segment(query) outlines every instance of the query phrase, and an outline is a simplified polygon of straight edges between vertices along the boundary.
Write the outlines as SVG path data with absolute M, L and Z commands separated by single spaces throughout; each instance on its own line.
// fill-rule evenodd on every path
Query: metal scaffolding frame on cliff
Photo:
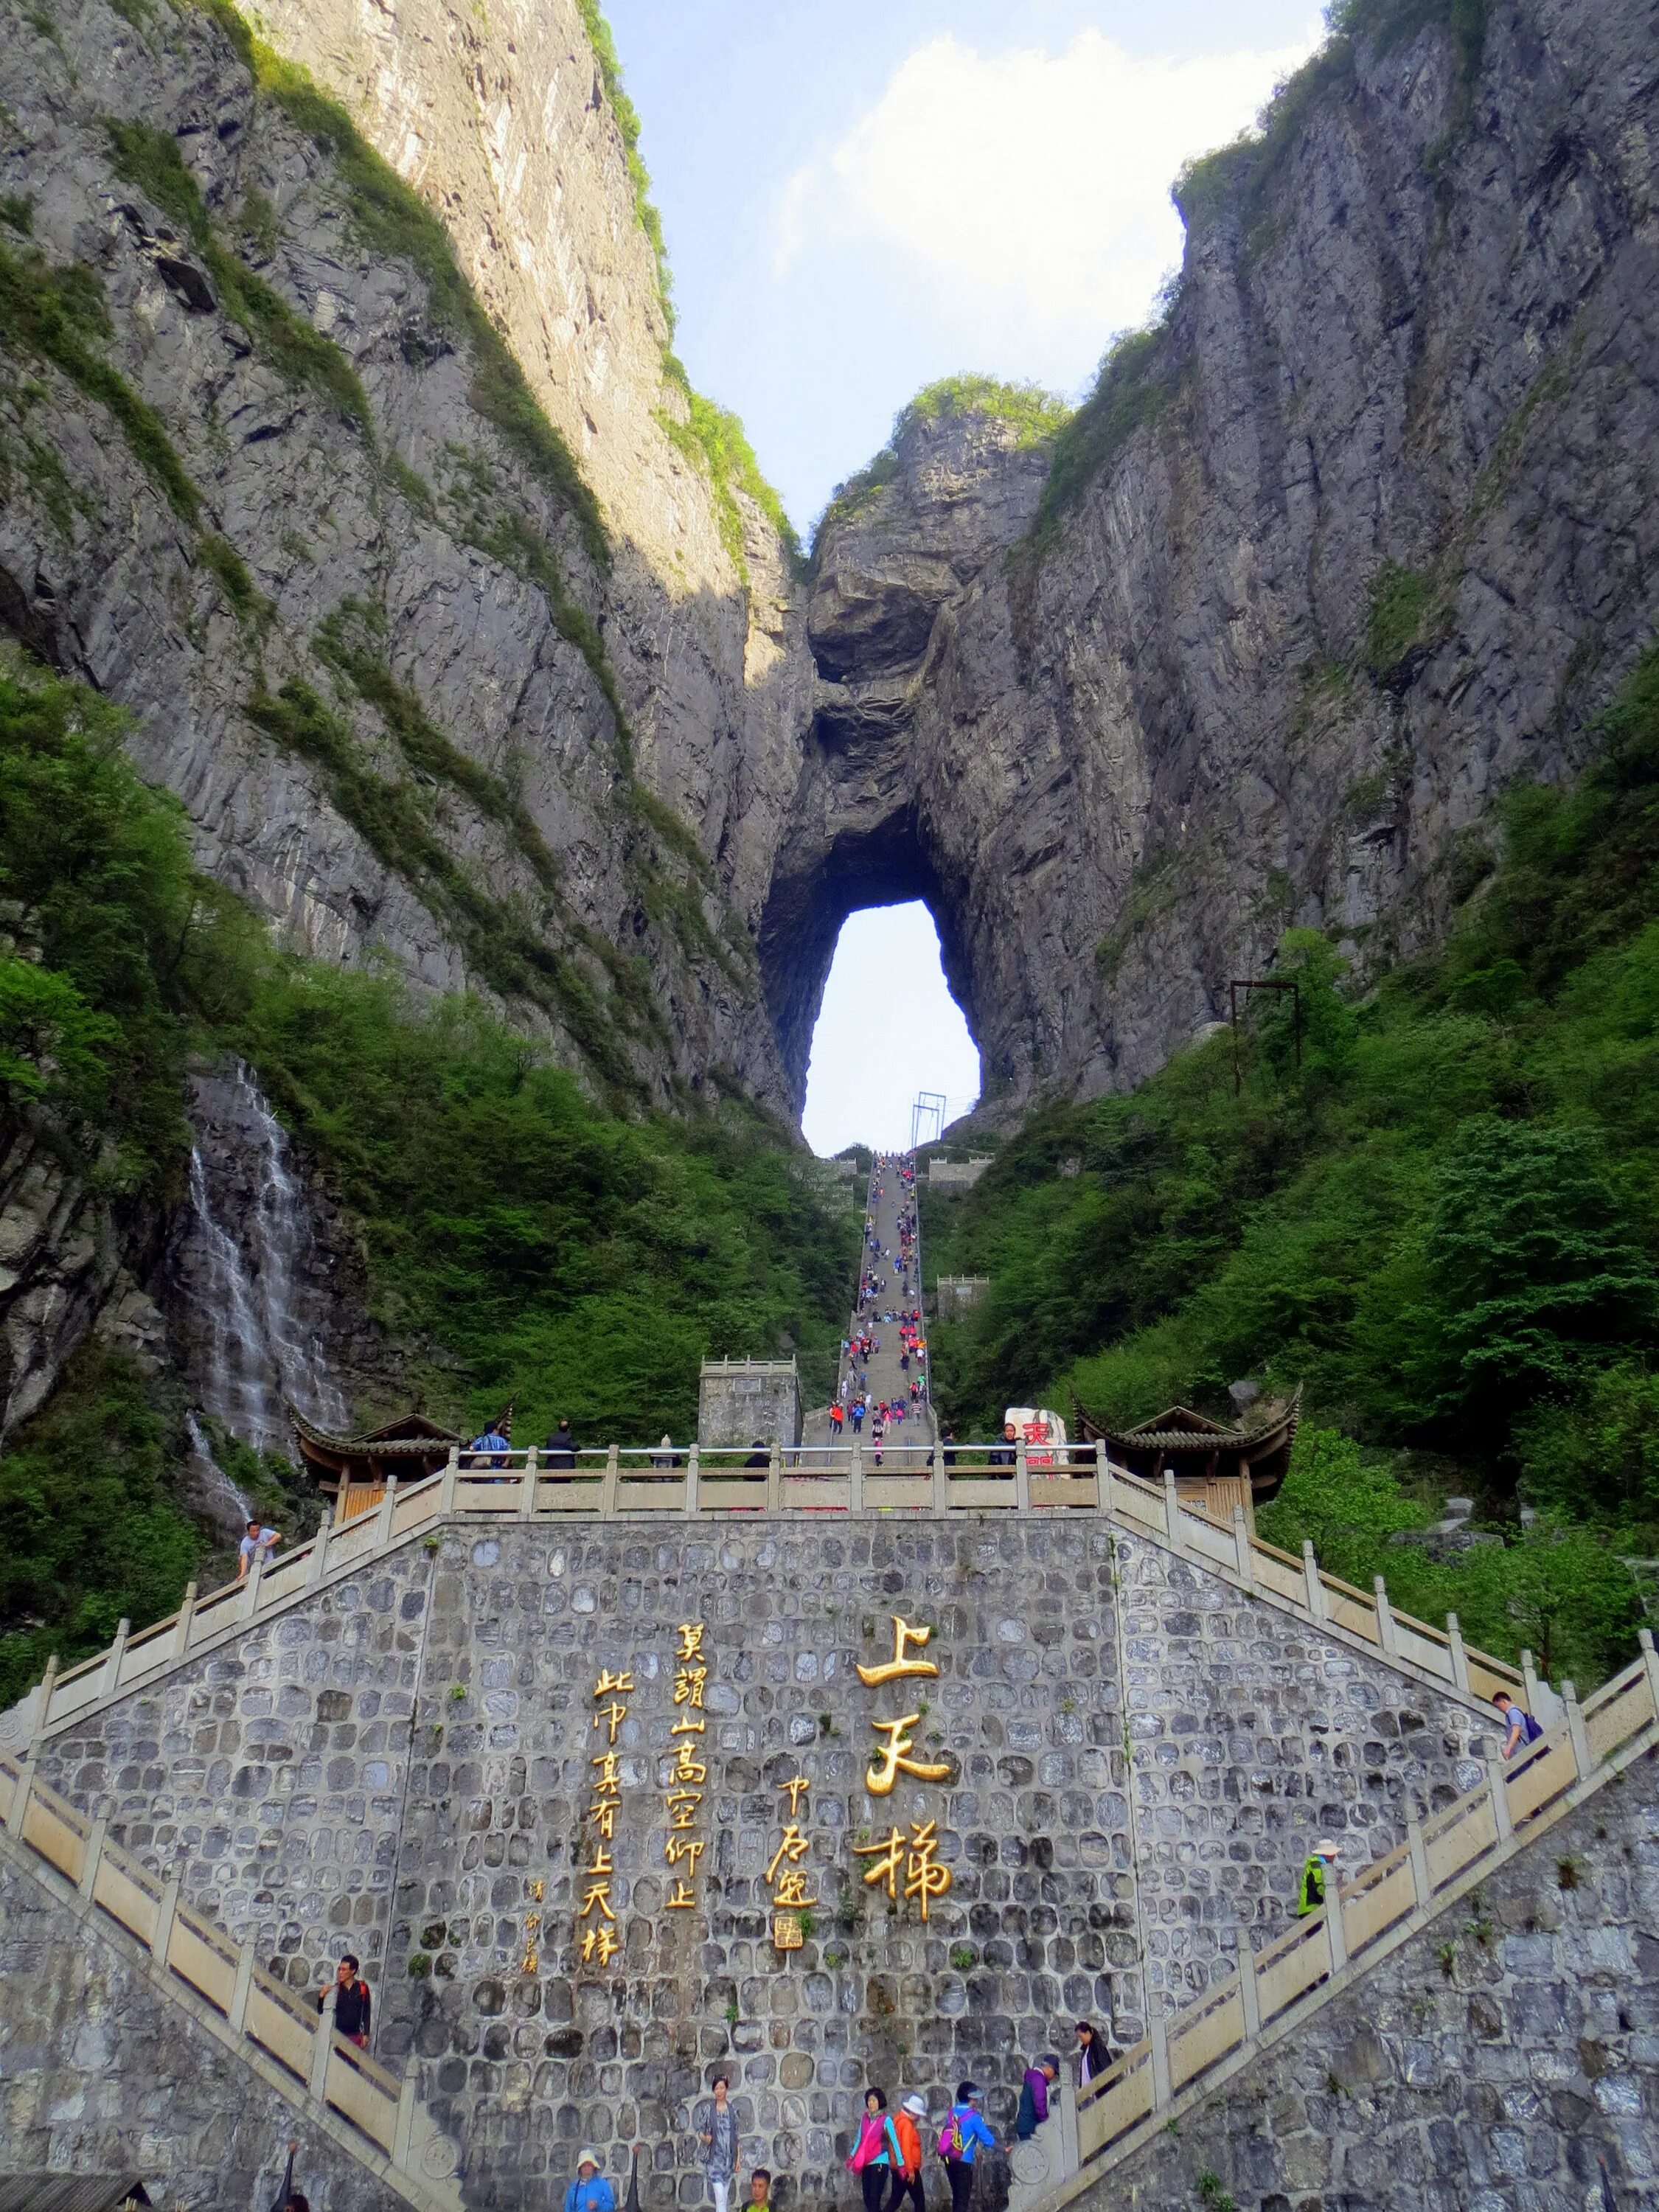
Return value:
M 923 1142 L 937 1142 L 942 1138 L 947 1102 L 945 1094 L 921 1091 L 913 1103 L 909 1152 L 914 1155 Z M 932 1135 L 926 1138 L 922 1135 L 923 1125 L 932 1123 Z
M 1233 979 L 1229 984 L 1236 1097 L 1242 1093 L 1242 1065 L 1239 1040 L 1239 993 L 1245 993 L 1247 1004 L 1249 993 L 1257 991 L 1291 992 L 1293 1000 L 1293 1027 L 1296 1066 L 1299 1073 L 1302 1064 L 1302 1024 L 1299 982 L 1293 980 L 1266 979 Z

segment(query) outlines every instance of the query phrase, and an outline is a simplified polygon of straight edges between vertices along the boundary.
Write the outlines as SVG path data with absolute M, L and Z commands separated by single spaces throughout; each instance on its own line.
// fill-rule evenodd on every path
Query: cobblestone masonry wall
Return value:
M 963 2072 L 984 2083 L 994 2124 L 1006 2129 L 1022 2066 L 1087 2012 L 1121 2041 L 1143 2032 L 1147 1990 L 1199 1988 L 1249 1926 L 1259 1942 L 1278 1926 L 1312 1836 L 1344 1831 L 1359 1857 L 1399 1839 L 1406 1817 L 1467 1784 L 1484 1732 L 1470 1712 L 1157 1547 L 1084 1515 L 685 1523 L 462 1526 L 295 1611 L 49 1746 L 42 1772 L 155 1866 L 179 1864 L 187 1893 L 301 1981 L 318 1979 L 349 1941 L 378 1983 L 380 2056 L 421 2058 L 423 2094 L 468 2148 L 468 2199 L 479 2208 L 540 2207 L 580 2142 L 650 2144 L 645 2194 L 654 2212 L 703 2195 L 691 2118 L 717 2063 L 731 2065 L 748 2163 L 773 2166 L 786 2203 L 845 2198 L 840 2161 L 861 2083 L 922 2092 L 934 2112 Z M 633 1677 L 618 1728 L 609 1899 L 617 1956 L 578 1965 L 576 1933 L 594 1847 L 595 1681 L 604 1668 Z M 856 1846 L 933 1820 L 951 1885 L 920 1925 L 917 1904 L 865 1884 Z M 774 1950 L 766 1869 L 784 1835 L 787 1779 L 810 1781 L 799 1817 L 811 1919 L 799 1952 Z M 694 1815 L 696 1910 L 671 1909 L 669 1769 L 685 1741 L 708 1770 Z M 867 1795 L 876 1717 L 919 1711 L 911 1755 L 949 1772 Z M 894 1613 L 933 1631 L 924 1655 L 940 1673 L 867 1688 L 854 1669 L 892 1656 Z M 678 1625 L 703 1626 L 702 1732 L 676 1737 Z
M 41 1777 L 82 1808 L 109 1817 L 111 1835 L 157 1871 L 180 1874 L 185 1896 L 239 1939 L 256 1938 L 263 1961 L 297 1986 L 321 1984 L 348 1945 L 373 1969 L 381 1964 L 407 1778 L 408 1747 L 433 1556 L 417 1544 L 393 1553 L 363 1580 L 346 1582 L 270 1620 L 52 1741 L 40 1761 Z
M 1241 1928 L 1261 1949 L 1293 1912 L 1298 1878 L 1311 1841 L 1328 1833 L 1340 1842 L 1351 1871 L 1402 1838 L 1406 1823 L 1476 1785 L 1499 1738 L 1465 1707 L 1142 1539 L 1119 1537 L 1123 1668 L 1133 1766 L 1138 1877 L 1149 1985 L 1178 2004 L 1231 1971 Z
M 1245 2212 L 1648 2212 L 1659 2200 L 1659 1771 L 1650 1753 L 1510 1862 L 1454 1916 L 1428 1928 L 1320 2013 L 1311 2032 L 1270 2050 L 1212 2098 L 1076 2200 L 1077 2212 L 1194 2212 L 1207 2172 Z
M 296 2178 L 317 2212 L 403 2212 L 403 2202 L 239 2061 L 184 2008 L 166 2000 L 118 1938 L 73 1911 L 33 1880 L 0 1860 L 0 2174 L 52 2168 L 139 2174 L 164 2212 L 264 2212 L 278 2193 L 289 2141 L 297 2141 Z

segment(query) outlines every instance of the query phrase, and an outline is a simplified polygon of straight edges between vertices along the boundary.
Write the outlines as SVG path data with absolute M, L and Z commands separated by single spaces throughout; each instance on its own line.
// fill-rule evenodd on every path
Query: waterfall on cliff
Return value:
M 195 1138 L 191 1156 L 189 1217 L 174 1253 L 174 1264 L 194 1316 L 194 1377 L 200 1409 L 258 1449 L 290 1450 L 286 1402 L 326 1426 L 347 1420 L 346 1403 L 329 1370 L 325 1346 L 331 1299 L 305 1193 L 294 1168 L 289 1139 L 246 1066 L 238 1060 L 228 1073 L 195 1079 Z

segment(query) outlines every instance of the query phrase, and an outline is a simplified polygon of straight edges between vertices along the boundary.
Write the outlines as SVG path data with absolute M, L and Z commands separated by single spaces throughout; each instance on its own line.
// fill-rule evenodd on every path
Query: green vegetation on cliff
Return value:
M 888 441 L 866 466 L 836 486 L 813 532 L 813 556 L 831 523 L 845 520 L 868 504 L 883 486 L 896 478 L 903 442 L 918 430 L 943 421 L 980 416 L 1012 429 L 1017 451 L 1065 438 L 1074 411 L 1061 397 L 1033 382 L 1011 382 L 970 372 L 941 379 L 923 388 L 896 414 Z
M 123 750 L 123 714 L 81 689 L 14 664 L 0 669 L 0 1154 L 25 1124 L 117 1208 L 181 1195 L 187 1143 L 181 1087 L 188 1054 L 242 1054 L 343 1201 L 361 1242 L 374 1304 L 434 1414 L 476 1425 L 513 1399 L 521 1434 L 538 1437 L 568 1413 L 583 1437 L 648 1441 L 694 1430 L 698 1364 L 703 1354 L 799 1354 L 808 1393 L 828 1395 L 858 1240 L 854 1202 L 749 1110 L 623 1120 L 602 1109 L 541 1048 L 465 999 L 416 1007 L 389 977 L 319 968 L 277 955 L 253 916 L 192 869 L 179 808 L 141 783 Z M 83 1357 L 45 1411 L 13 1434 L 0 1465 L 0 1706 L 27 1683 L 52 1648 L 69 1661 L 104 1641 L 121 1613 L 142 1620 L 167 1610 L 204 1547 L 175 1500 L 185 1444 L 177 1389 L 100 1351 Z M 302 720 L 321 703 L 271 699 Z M 373 656 L 356 673 L 378 686 Z
M 1251 1014 L 1238 1097 L 1226 1036 L 1182 1054 L 1133 1095 L 1038 1113 L 965 1198 L 927 1200 L 929 1267 L 992 1277 L 985 1305 L 937 1334 L 939 1396 L 962 1431 L 996 1419 L 1004 1403 L 1043 1401 L 1122 1425 L 1181 1400 L 1225 1414 L 1227 1385 L 1248 1375 L 1281 1392 L 1304 1385 L 1310 1420 L 1363 1446 L 1374 1527 L 1344 1553 L 1352 1573 L 1385 1572 L 1402 1606 L 1460 1612 L 1470 1632 L 1510 1650 L 1527 1640 L 1518 1577 L 1571 1579 L 1601 1561 L 1595 1599 L 1573 1600 L 1556 1641 L 1572 1664 L 1610 1664 L 1630 1613 L 1631 1585 L 1618 1557 L 1659 1553 L 1659 647 L 1654 647 L 1593 730 L 1594 756 L 1576 788 L 1522 787 L 1502 808 L 1502 859 L 1468 900 L 1444 951 L 1355 998 L 1333 945 L 1312 931 L 1287 934 L 1274 973 L 1301 983 L 1302 1066 L 1287 1003 Z M 1425 1500 L 1468 1486 L 1492 1533 L 1517 1534 L 1517 1504 L 1544 1515 L 1543 1533 L 1443 1567 L 1419 1545 L 1386 1540 L 1425 1520 Z M 1289 1489 L 1280 1533 L 1312 1533 Z

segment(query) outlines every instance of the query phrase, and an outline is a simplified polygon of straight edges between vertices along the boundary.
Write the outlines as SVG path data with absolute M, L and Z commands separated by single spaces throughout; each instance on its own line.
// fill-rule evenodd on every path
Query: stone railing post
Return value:
M 30 1742 L 31 1751 L 44 1737 L 48 1723 L 60 1666 L 58 1655 L 54 1652 L 50 1656 L 40 1686 Z
M 1096 1504 L 1097 1511 L 1109 1515 L 1112 1510 L 1112 1476 L 1104 1439 L 1097 1439 L 1095 1449 L 1097 1492 Z
M 1243 1505 L 1235 1504 L 1232 1511 L 1233 1529 L 1237 1569 L 1240 1580 L 1248 1590 L 1255 1588 L 1254 1566 L 1250 1537 Z
M 10 1802 L 6 1813 L 5 1826 L 12 1835 L 21 1835 L 35 1778 L 36 1747 L 32 1744 L 21 1760 L 18 1775 L 13 1788 Z
M 395 1474 L 388 1474 L 378 1516 L 374 1540 L 375 1549 L 381 1548 L 390 1543 L 392 1534 L 398 1480 Z
M 602 1480 L 600 1509 L 602 1519 L 613 1519 L 618 1510 L 619 1491 L 619 1447 L 614 1443 L 608 1447 L 605 1468 Z
M 459 1471 L 459 1447 L 453 1446 L 449 1450 L 442 1474 L 439 1498 L 439 1511 L 441 1516 L 448 1516 L 455 1510 L 458 1479 Z
M 1324 1588 L 1311 1541 L 1304 1539 L 1302 1547 L 1305 1597 L 1308 1610 L 1311 1618 L 1322 1621 L 1328 1616 Z
M 1447 1615 L 1447 1632 L 1451 1675 L 1455 1687 L 1467 1695 L 1470 1691 L 1470 1680 L 1466 1652 L 1457 1614 L 1452 1612 Z
M 100 1865 L 106 1841 L 107 1823 L 106 1815 L 100 1814 L 92 1822 L 84 1842 L 82 1867 L 78 1887 L 79 1894 L 88 1901 L 93 1899 Z
M 1534 1656 L 1530 1650 L 1523 1648 L 1521 1654 L 1521 1662 L 1523 1686 L 1523 1701 L 1526 1710 L 1535 1716 L 1539 1701 L 1539 1680 L 1534 1670 Z
M 415 2065 L 412 2060 L 400 2081 L 392 2152 L 393 2166 L 404 2171 L 409 2171 L 413 2148 L 414 2124 L 416 2107 L 417 2080 Z
M 325 1505 L 318 1529 L 313 1540 L 313 1547 L 309 1566 L 308 1581 L 313 1586 L 319 1583 L 325 1574 L 333 1527 L 333 1515 L 331 1507 Z
M 1058 2084 L 1058 2110 L 1056 2114 L 1054 2096 L 1051 2092 L 1050 2113 L 1056 2118 L 1059 2136 L 1060 2171 L 1050 2177 L 1056 2180 L 1064 2179 L 1077 2172 L 1081 2166 L 1076 2088 L 1068 2073 L 1063 2074 Z
M 1656 1717 L 1659 1717 L 1659 1651 L 1656 1650 L 1655 1642 L 1651 1630 L 1643 1628 L 1638 1631 L 1639 1646 L 1644 1666 L 1650 1694 L 1654 1705 Z
M 263 1549 L 256 1549 L 249 1563 L 240 1618 L 245 1621 L 251 1621 L 257 1613 L 264 1565 L 264 1554 Z
M 1340 1896 L 1334 1872 L 1328 1887 L 1325 1910 L 1325 1923 L 1330 1962 L 1330 1970 L 1333 1979 L 1347 1964 L 1348 1954 Z
M 1151 2051 L 1154 2111 L 1167 2106 L 1171 2100 L 1172 2091 L 1168 2048 L 1167 2024 L 1161 2008 L 1150 2020 L 1148 2031 Z
M 1163 1477 L 1165 1530 L 1170 1545 L 1177 1551 L 1184 1550 L 1176 1479 L 1173 1470 L 1165 1468 Z
M 863 1460 L 861 1439 L 855 1437 L 852 1443 L 849 1469 L 848 1510 L 852 1513 L 862 1513 L 865 1505 Z
M 1247 2042 L 1254 2042 L 1261 2033 L 1260 2000 L 1255 1954 L 1249 1940 L 1247 1929 L 1241 1927 L 1238 1931 L 1238 1976 L 1243 2036 Z
M 538 1474 L 538 1455 L 536 1448 L 532 1446 L 527 1449 L 520 1482 L 518 1516 L 520 1520 L 529 1520 L 534 1517 L 537 1504 Z
M 932 1496 L 932 1510 L 936 1516 L 948 1512 L 948 1480 L 945 1465 L 943 1444 L 936 1435 L 931 1458 Z
M 1022 1437 L 1016 1443 L 1015 1472 L 1015 1499 L 1017 1511 L 1024 1512 L 1030 1507 L 1030 1476 L 1028 1449 L 1025 1439 Z
M 329 2064 L 331 2057 L 334 2029 L 333 2002 L 325 2000 L 318 2019 L 310 2064 L 308 2087 L 310 2097 L 319 2106 L 325 2102 Z
M 1407 1841 L 1416 1902 L 1419 1907 L 1427 1907 L 1431 1900 L 1432 1890 L 1425 1838 L 1420 1823 L 1413 1818 L 1407 1824 Z
M 1378 1645 L 1386 1655 L 1395 1656 L 1397 1650 L 1392 1607 L 1388 1597 L 1384 1578 L 1380 1575 L 1374 1577 L 1375 1607 Z
M 188 1651 L 198 1595 L 198 1583 L 193 1580 L 187 1583 L 178 1613 L 172 1641 L 172 1656 L 175 1660 L 184 1657 Z
M 695 1517 L 700 1513 L 700 1447 L 695 1443 L 689 1447 L 684 1487 L 684 1514 L 686 1517 Z
M 164 1972 L 167 1968 L 174 1921 L 176 1917 L 180 1890 L 180 1877 L 175 1874 L 165 1882 L 158 1902 L 150 1944 L 153 1959 Z
M 254 1945 L 251 1939 L 243 1943 L 239 1951 L 234 1986 L 227 2016 L 228 2023 L 234 2033 L 240 2035 L 246 2026 L 246 2013 L 252 1984 L 255 1964 Z
M 1507 1796 L 1504 1763 L 1500 1756 L 1488 1761 L 1488 1784 L 1493 1817 L 1496 1841 L 1500 1844 L 1510 1838 L 1513 1832 L 1513 1824 Z
M 1574 1683 L 1571 1679 L 1564 1679 L 1561 1686 L 1561 1695 L 1565 1705 L 1570 1741 L 1577 1776 L 1582 1780 L 1590 1773 L 1594 1764 L 1583 1713 Z
M 119 1620 L 114 1638 L 107 1654 L 103 1673 L 101 1695 L 112 1698 L 119 1688 L 121 1669 L 127 1643 L 131 1634 L 131 1623 L 130 1619 L 124 1617 Z
M 780 1442 L 775 1438 L 769 1451 L 765 1488 L 765 1508 L 769 1514 L 779 1512 L 781 1506 L 781 1449 Z

